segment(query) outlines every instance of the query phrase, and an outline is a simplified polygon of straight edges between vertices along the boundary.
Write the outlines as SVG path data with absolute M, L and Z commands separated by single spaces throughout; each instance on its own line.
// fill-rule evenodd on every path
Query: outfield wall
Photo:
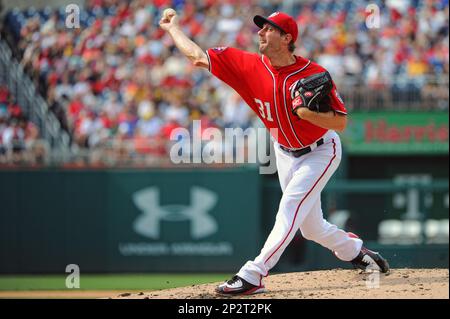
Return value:
M 82 271 L 97 272 L 193 271 L 226 271 L 238 267 L 243 260 L 257 253 L 261 242 L 260 179 L 255 169 L 200 170 L 191 171 L 179 170 L 138 171 L 65 171 L 55 170 L 33 171 L 0 171 L 0 192 L 2 200 L 0 219 L 0 273 L 35 273 L 60 272 L 69 264 L 78 264 Z
M 159 170 L 14 170 L 0 171 L 0 273 L 63 273 L 67 264 L 77 264 L 83 272 L 234 272 L 248 259 L 257 255 L 274 222 L 281 192 L 275 176 L 259 175 L 257 168 L 237 168 L 233 169 Z M 382 181 L 349 182 L 334 177 L 323 193 L 322 206 L 326 217 L 334 218 L 330 213 L 341 207 L 353 208 L 346 223 L 339 226 L 357 232 L 367 240 L 371 248 L 376 248 L 390 256 L 393 267 L 448 267 L 448 243 L 439 245 L 420 245 L 384 246 L 376 244 L 376 226 L 381 219 L 392 217 L 395 212 L 390 203 L 394 194 L 407 190 L 411 186 Z M 328 250 L 304 240 L 298 232 L 275 270 L 293 270 L 328 269 L 332 267 L 347 268 L 348 264 L 338 261 Z M 448 179 L 419 189 L 423 194 L 432 192 L 436 199 L 448 193 Z M 430 218 L 448 218 L 448 210 L 438 206 L 434 211 L 429 207 Z

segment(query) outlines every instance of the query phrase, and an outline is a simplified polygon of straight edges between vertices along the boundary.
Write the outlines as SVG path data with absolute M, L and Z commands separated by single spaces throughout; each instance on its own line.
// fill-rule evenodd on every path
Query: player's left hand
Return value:
M 330 74 L 326 72 L 315 74 L 306 78 L 299 80 L 292 91 L 292 112 L 297 115 L 297 110 L 300 108 L 307 108 L 312 111 L 319 112 L 329 112 L 331 109 L 330 104 L 327 98 L 333 86 Z

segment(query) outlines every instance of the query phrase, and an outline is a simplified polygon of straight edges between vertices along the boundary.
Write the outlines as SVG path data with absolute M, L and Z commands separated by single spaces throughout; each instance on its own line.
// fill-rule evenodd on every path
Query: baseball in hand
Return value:
M 176 11 L 175 10 L 171 8 L 168 8 L 163 11 L 163 18 L 170 21 L 170 19 L 171 17 L 176 15 Z

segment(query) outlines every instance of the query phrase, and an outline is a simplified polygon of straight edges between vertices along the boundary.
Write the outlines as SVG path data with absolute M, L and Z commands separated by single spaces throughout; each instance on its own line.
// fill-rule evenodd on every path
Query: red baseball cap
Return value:
M 259 28 L 263 28 L 264 24 L 267 23 L 281 30 L 287 34 L 291 34 L 294 42 L 297 40 L 298 34 L 298 27 L 296 21 L 290 16 L 282 12 L 273 12 L 270 16 L 266 18 L 260 15 L 256 15 L 253 20 L 254 22 Z

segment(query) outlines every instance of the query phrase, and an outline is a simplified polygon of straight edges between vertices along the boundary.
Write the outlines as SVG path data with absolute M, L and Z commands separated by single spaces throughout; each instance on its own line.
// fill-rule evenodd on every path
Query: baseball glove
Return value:
M 312 111 L 319 112 L 327 112 L 331 110 L 328 96 L 331 91 L 333 86 L 330 74 L 327 72 L 318 73 L 297 81 L 291 92 L 291 97 L 293 101 L 292 106 L 292 112 L 296 115 L 296 111 L 301 107 L 306 107 Z

